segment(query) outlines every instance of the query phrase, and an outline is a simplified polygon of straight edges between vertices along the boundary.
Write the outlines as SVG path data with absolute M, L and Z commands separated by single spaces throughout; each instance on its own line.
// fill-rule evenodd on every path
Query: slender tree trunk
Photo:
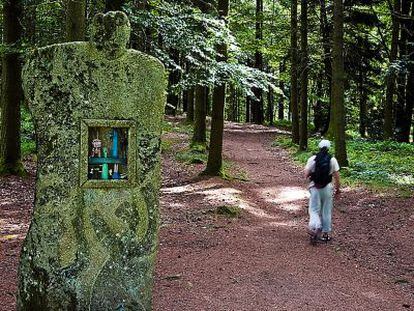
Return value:
M 179 95 L 173 92 L 172 88 L 179 82 L 180 78 L 180 72 L 177 70 L 173 70 L 169 73 L 168 88 L 168 94 L 167 99 L 168 105 L 166 108 L 166 113 L 170 115 L 176 115 L 178 111 L 179 105 Z M 179 55 L 179 51 L 175 49 L 173 49 L 170 53 L 171 59 L 177 64 L 179 64 L 180 59 Z
M 321 29 L 323 49 L 323 59 L 327 89 L 327 95 L 329 99 L 328 106 L 328 113 L 325 120 L 326 120 L 323 129 L 321 126 L 321 134 L 324 135 L 328 130 L 331 116 L 332 100 L 332 69 L 331 46 L 331 41 L 332 29 L 328 21 L 326 9 L 326 4 L 325 0 L 320 0 L 320 7 L 321 25 L 320 29 Z
M 292 142 L 298 144 L 299 142 L 299 118 L 298 95 L 298 68 L 297 70 L 298 63 L 297 46 L 298 42 L 297 33 L 298 29 L 297 22 L 298 18 L 297 13 L 297 0 L 292 0 L 291 3 L 291 91 L 290 106 L 292 122 Z
M 267 114 L 267 118 L 270 126 L 273 126 L 274 124 L 274 103 L 275 99 L 274 94 L 274 90 L 270 87 L 269 86 L 268 93 L 268 97 Z
M 182 104 L 183 108 L 183 112 L 187 113 L 188 111 L 188 99 L 189 95 L 188 94 L 188 90 L 185 90 L 181 92 Z
M 0 174 L 10 173 L 15 174 L 24 174 L 24 170 L 21 161 L 20 134 L 20 104 L 23 98 L 23 94 L 21 86 L 21 62 L 19 52 L 19 44 L 22 37 L 22 29 L 20 21 L 22 17 L 22 4 L 20 0 L 10 0 L 3 2 L 3 41 L 10 49 L 3 54 L 2 63 L 2 80 L 0 120 Z
M 278 106 L 278 120 L 284 120 L 284 104 L 285 98 L 284 100 L 284 95 L 280 94 L 282 95 L 279 95 Z M 282 89 L 280 90 L 284 90 L 284 82 L 282 81 L 280 81 L 280 85 L 278 86 Z
M 245 109 L 246 107 L 245 114 L 245 120 L 246 118 L 245 122 L 248 123 L 251 121 L 251 112 L 250 114 L 251 106 L 251 101 L 250 97 L 246 96 L 246 101 L 245 99 L 246 104 Z
M 261 42 L 263 39 L 263 0 L 256 0 L 256 41 L 258 46 L 255 53 L 255 68 L 260 69 L 258 70 L 263 70 L 263 56 L 260 48 L 262 44 Z M 255 88 L 254 92 L 256 99 L 252 101 L 252 112 L 253 122 L 257 124 L 263 124 L 264 119 L 263 98 L 263 92 L 260 88 Z
M 187 122 L 192 123 L 194 120 L 194 88 L 192 88 L 187 91 L 188 100 L 187 98 L 187 116 L 186 118 Z
M 411 15 L 410 15 L 412 19 L 407 23 L 408 29 L 408 44 L 407 46 L 409 58 L 408 71 L 408 76 L 406 90 L 407 90 L 406 99 L 406 104 L 405 123 L 403 128 L 404 138 L 405 136 L 408 143 L 410 140 L 410 135 L 413 115 L 414 103 L 414 2 L 412 2 L 411 11 Z
M 211 94 L 212 96 L 210 87 L 206 86 L 205 94 L 205 98 L 206 114 L 207 116 L 211 116 L 212 105 Z
M 23 14 L 25 19 L 24 23 L 26 26 L 25 33 L 24 35 L 29 44 L 34 46 L 36 43 L 36 6 L 28 6 L 24 8 L 24 10 Z
M 105 0 L 105 12 L 112 11 L 121 11 L 125 1 L 123 0 Z
M 301 0 L 301 60 L 300 89 L 300 99 L 301 105 L 300 118 L 300 131 L 299 150 L 306 150 L 308 143 L 308 117 L 307 119 L 308 111 L 308 49 L 308 9 L 307 0 Z
M 317 98 L 314 105 L 314 124 L 316 132 L 322 133 L 324 126 L 323 110 L 322 112 L 323 107 L 322 98 L 324 93 L 323 91 L 323 87 L 324 75 L 322 71 L 319 72 L 318 78 L 316 82 L 316 92 Z
M 71 41 L 82 41 L 85 39 L 86 5 L 86 1 L 82 0 L 67 0 L 66 23 L 66 41 L 70 42 Z
M 361 136 L 361 137 L 365 138 L 366 136 L 367 124 L 367 96 L 366 91 L 364 88 L 364 74 L 362 68 L 360 69 L 359 82 L 359 102 L 360 106 L 359 113 L 359 132 Z
M 226 83 L 214 87 L 213 96 L 211 130 L 209 151 L 207 165 L 205 170 L 205 174 L 218 176 L 222 173 L 222 152 L 223 140 L 224 118 L 224 111 L 226 95 Z M 218 6 L 219 18 L 223 20 L 227 25 L 227 20 L 229 9 L 229 0 L 218 0 Z M 227 43 L 222 43 L 217 46 L 217 60 L 220 62 L 227 62 Z
M 398 97 L 395 110 L 395 139 L 400 142 L 409 142 L 409 131 L 408 135 L 406 130 L 407 124 L 407 113 L 406 109 L 407 97 L 407 72 L 400 72 L 397 79 L 398 83 Z M 399 43 L 399 47 L 400 59 L 408 57 L 407 41 L 409 34 L 409 24 L 406 20 L 401 20 L 401 31 Z M 408 15 L 410 11 L 410 0 L 401 0 L 401 13 L 404 15 Z
M 206 144 L 206 106 L 205 95 L 206 88 L 198 84 L 195 88 L 195 98 L 194 121 L 194 125 L 192 142 L 196 144 Z
M 231 102 L 229 107 L 228 108 L 228 120 L 231 121 L 235 122 L 236 121 L 237 107 L 237 93 L 235 87 L 233 83 L 230 83 L 229 86 L 229 90 Z
M 345 118 L 344 95 L 344 67 L 343 44 L 344 32 L 343 27 L 344 23 L 343 10 L 343 4 L 342 0 L 334 0 L 333 5 L 333 45 L 332 52 L 333 56 L 332 71 L 332 90 L 333 112 L 335 120 L 334 124 L 335 144 L 335 155 L 340 166 L 348 166 L 348 162 L 346 149 L 345 130 Z
M 394 103 L 395 83 L 396 77 L 395 70 L 391 68 L 388 73 L 386 83 L 386 98 L 385 102 L 384 123 L 384 139 L 391 139 L 393 136 L 393 130 L 394 122 L 393 111 Z M 400 25 L 398 20 L 393 13 L 399 13 L 401 9 L 401 4 L 400 0 L 394 0 L 394 12 L 391 12 L 392 22 L 392 33 L 391 44 L 390 57 L 389 61 L 391 67 L 397 58 L 398 48 L 398 41 Z
M 151 45 L 153 40 L 152 31 L 150 28 L 145 27 L 139 30 L 131 32 L 131 43 L 133 48 L 143 52 L 149 53 L 151 50 Z M 140 0 L 133 2 L 136 8 L 141 11 L 148 11 L 151 7 L 147 0 Z M 162 46 L 162 42 L 163 40 L 162 35 L 159 34 L 156 40 L 158 40 L 158 45 Z M 111 2 L 111 0 L 107 0 L 105 1 Z M 125 0 L 123 0 L 122 6 L 124 2 L 125 4 Z
M 283 120 L 284 118 L 284 95 L 282 94 L 279 95 L 278 106 L 278 120 Z M 285 73 L 285 60 L 284 60 L 280 63 L 279 68 L 279 72 L 281 75 L 284 71 Z M 282 92 L 284 92 L 285 87 L 285 83 L 284 82 L 280 77 L 279 82 L 279 86 Z
M 236 106 L 234 111 L 235 117 L 234 121 L 236 122 L 240 122 L 240 116 L 242 115 L 242 111 L 240 111 L 240 107 L 241 107 L 240 103 L 241 99 L 240 93 L 238 88 L 236 88 L 236 93 L 235 91 L 234 95 L 236 102 Z

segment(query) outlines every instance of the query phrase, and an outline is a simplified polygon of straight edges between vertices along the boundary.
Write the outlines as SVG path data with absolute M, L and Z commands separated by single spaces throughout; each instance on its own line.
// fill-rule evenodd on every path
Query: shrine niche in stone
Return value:
M 80 182 L 82 187 L 98 188 L 101 187 L 128 187 L 134 183 L 136 179 L 136 164 L 133 155 L 137 155 L 136 132 L 136 126 L 134 121 L 124 120 L 96 120 L 84 119 L 81 124 L 81 153 Z
M 166 75 L 162 63 L 151 56 L 126 48 L 130 33 L 128 17 L 123 12 L 109 12 L 94 17 L 90 42 L 72 42 L 53 45 L 38 49 L 28 58 L 23 71 L 24 90 L 35 125 L 38 161 L 34 208 L 30 227 L 22 248 L 19 271 L 18 310 L 32 311 L 61 310 L 132 310 L 136 311 L 151 310 L 153 272 L 158 240 L 159 217 L 158 202 L 160 182 L 160 141 L 166 96 Z

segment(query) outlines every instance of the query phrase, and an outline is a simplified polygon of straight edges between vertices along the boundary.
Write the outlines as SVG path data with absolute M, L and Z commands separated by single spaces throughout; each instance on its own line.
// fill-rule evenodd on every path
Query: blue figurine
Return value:
M 120 179 L 119 169 L 118 164 L 115 164 L 114 167 L 113 176 L 112 174 L 112 179 Z
M 114 127 L 112 135 L 112 145 L 113 143 L 112 150 L 112 158 L 118 158 L 118 132 Z

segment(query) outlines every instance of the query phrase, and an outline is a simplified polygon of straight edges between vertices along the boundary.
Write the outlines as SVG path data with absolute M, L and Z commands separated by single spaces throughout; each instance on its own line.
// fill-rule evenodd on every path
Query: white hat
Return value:
M 325 148 L 329 149 L 331 144 L 330 145 L 330 141 L 328 140 L 322 139 L 324 140 L 321 140 L 318 146 L 320 149 Z

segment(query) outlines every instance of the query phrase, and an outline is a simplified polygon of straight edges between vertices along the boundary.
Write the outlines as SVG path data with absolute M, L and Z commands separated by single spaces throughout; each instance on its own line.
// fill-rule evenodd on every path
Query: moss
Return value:
M 19 276 L 18 310 L 113 310 L 117 309 L 134 310 L 149 310 L 151 306 L 151 289 L 159 223 L 158 194 L 160 183 L 160 138 L 165 100 L 166 76 L 162 64 L 152 57 L 125 47 L 126 39 L 129 35 L 129 23 L 123 13 L 111 12 L 96 18 L 94 25 L 93 41 L 58 44 L 39 49 L 28 60 L 24 68 L 24 90 L 30 105 L 37 136 L 38 164 L 35 205 L 32 223 L 23 247 Z M 129 137 L 128 181 L 92 181 L 87 179 L 88 143 L 84 128 L 100 126 L 119 126 L 127 123 L 131 133 Z
M 236 218 L 240 217 L 241 213 L 241 208 L 237 206 L 219 206 L 218 208 L 217 206 L 216 213 L 222 215 L 223 215 L 230 218 Z
M 10 174 L 19 176 L 23 177 L 27 176 L 27 173 L 21 161 L 19 161 L 16 163 L 12 164 L 8 163 L 6 164 L 4 160 L 1 157 L 0 160 L 0 176 Z

